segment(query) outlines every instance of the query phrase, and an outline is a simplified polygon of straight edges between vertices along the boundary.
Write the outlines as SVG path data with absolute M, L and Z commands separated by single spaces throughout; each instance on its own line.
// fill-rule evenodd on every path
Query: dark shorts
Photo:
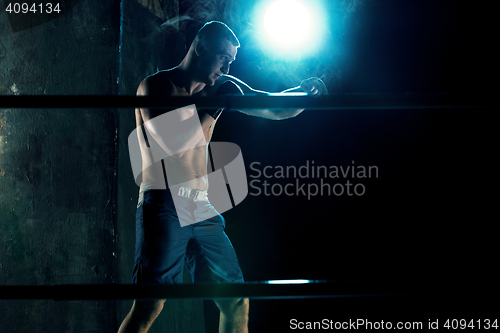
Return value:
M 172 284 L 183 283 L 183 269 L 185 264 L 194 283 L 240 283 L 245 282 L 233 247 L 224 230 L 225 226 L 225 220 L 221 215 L 215 212 L 213 206 L 209 202 L 195 201 L 188 198 L 176 197 L 176 208 L 169 190 L 146 190 L 144 194 L 144 201 L 138 207 L 136 213 L 136 231 L 135 264 L 133 272 L 133 283 L 161 283 Z M 202 219 L 203 215 L 213 216 L 205 220 L 181 227 L 179 218 L 193 222 Z

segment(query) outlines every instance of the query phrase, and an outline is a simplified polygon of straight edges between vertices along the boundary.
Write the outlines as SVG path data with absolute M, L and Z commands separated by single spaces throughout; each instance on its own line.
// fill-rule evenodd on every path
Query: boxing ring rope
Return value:
M 280 280 L 278 284 L 271 281 L 250 282 L 234 284 L 227 283 L 221 284 L 185 284 L 163 285 L 130 285 L 114 284 L 92 285 L 70 285 L 0 286 L 0 299 L 50 299 L 58 301 L 63 300 L 158 299 L 218 299 L 239 298 L 262 299 L 299 299 L 353 297 L 400 296 L 445 295 L 476 295 L 487 294 L 491 296 L 499 293 L 484 286 L 465 287 L 463 283 L 441 282 L 430 284 L 416 281 L 408 282 L 400 282 L 312 281 L 298 283 L 294 280 Z
M 6 285 L 0 286 L 0 299 L 41 299 L 64 300 L 142 299 L 167 299 L 182 298 L 198 299 L 237 298 L 266 299 L 306 298 L 363 297 L 399 295 L 455 295 L 478 294 L 498 295 L 497 288 L 490 288 L 486 282 L 484 285 L 456 283 L 448 281 L 431 283 L 414 281 L 409 282 L 323 281 L 305 280 L 299 284 L 294 280 L 285 280 L 278 283 L 271 281 L 250 282 L 235 284 L 186 284 L 164 285 L 123 285 L 113 284 L 91 285 Z M 55 96 L 41 95 L 0 96 L 0 109 L 21 108 L 25 109 L 58 108 L 111 108 L 160 107 L 173 109 L 195 104 L 198 109 L 220 108 L 231 109 L 292 109 L 303 108 L 312 110 L 438 109 L 498 108 L 500 104 L 497 98 L 491 94 L 483 93 L 440 93 L 426 94 L 418 93 L 395 94 L 374 93 L 370 94 L 331 94 L 326 96 L 268 95 L 229 95 L 221 97 L 171 97 L 68 95 Z
M 229 95 L 218 97 L 170 97 L 126 96 L 72 95 L 51 96 L 41 95 L 0 96 L 0 108 L 112 108 L 130 108 L 141 107 L 146 108 L 160 107 L 174 109 L 193 104 L 199 109 L 211 108 L 240 109 L 290 109 L 305 108 L 309 110 L 318 110 L 397 109 L 488 108 L 500 106 L 498 99 L 491 94 L 483 93 L 432 93 L 427 94 L 417 93 L 395 94 L 371 93 L 373 94 L 333 94 L 321 96 L 306 96 L 294 94 L 273 94 L 269 96 L 259 95 Z

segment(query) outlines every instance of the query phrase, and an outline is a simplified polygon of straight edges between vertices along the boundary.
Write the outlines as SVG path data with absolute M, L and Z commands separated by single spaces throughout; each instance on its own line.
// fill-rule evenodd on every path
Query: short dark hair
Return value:
M 211 21 L 204 24 L 202 28 L 198 32 L 194 41 L 201 42 L 206 50 L 212 46 L 217 45 L 218 42 L 223 39 L 227 39 L 233 45 L 238 48 L 240 47 L 240 43 L 238 39 L 232 30 L 224 23 L 217 21 Z

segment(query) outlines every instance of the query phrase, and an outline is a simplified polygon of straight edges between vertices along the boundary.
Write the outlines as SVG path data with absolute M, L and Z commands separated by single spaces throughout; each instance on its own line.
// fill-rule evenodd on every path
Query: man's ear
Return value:
M 198 57 L 199 56 L 203 55 L 206 50 L 205 47 L 202 42 L 198 41 L 197 41 L 195 45 L 195 53 Z

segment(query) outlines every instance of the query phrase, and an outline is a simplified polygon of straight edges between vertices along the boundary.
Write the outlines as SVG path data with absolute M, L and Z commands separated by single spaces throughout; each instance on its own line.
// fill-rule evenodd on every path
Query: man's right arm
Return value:
M 224 84 L 228 81 L 231 81 L 239 87 L 242 94 L 271 95 L 275 95 L 300 92 L 315 95 L 327 94 L 328 92 L 326 86 L 320 78 L 311 78 L 302 81 L 300 86 L 288 89 L 279 93 L 271 93 L 251 88 L 249 85 L 235 77 L 228 75 L 224 75 L 218 80 L 220 85 Z M 304 109 L 283 109 L 279 110 L 267 109 L 240 109 L 239 111 L 248 115 L 262 117 L 267 119 L 278 120 L 288 119 L 289 118 L 294 117 L 301 113 Z
M 170 111 L 160 109 L 140 108 L 140 114 L 150 138 L 154 139 L 165 152 L 168 157 L 174 155 L 181 157 L 186 151 L 205 144 L 205 133 L 210 125 L 210 119 L 199 119 L 194 105 Z M 138 88 L 137 93 L 138 96 L 160 96 L 167 97 L 173 93 L 164 87 L 161 87 L 163 91 L 160 94 L 157 90 L 159 84 L 154 77 L 149 77 L 142 81 Z

